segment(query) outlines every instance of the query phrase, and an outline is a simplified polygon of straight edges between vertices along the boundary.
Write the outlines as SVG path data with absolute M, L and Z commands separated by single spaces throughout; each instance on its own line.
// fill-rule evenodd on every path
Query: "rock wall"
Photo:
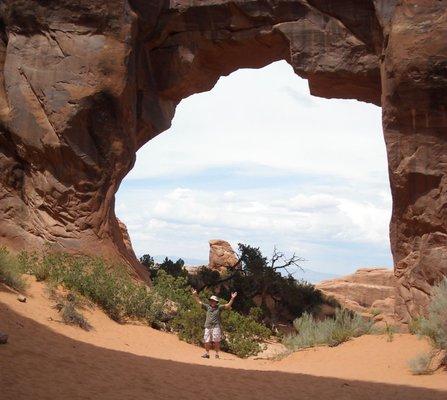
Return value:
M 325 281 L 319 283 L 315 286 L 325 294 L 336 299 L 342 306 L 349 309 L 363 314 L 370 315 L 381 321 L 386 318 L 387 321 L 391 319 L 390 313 L 394 314 L 395 301 L 396 281 L 393 270 L 384 268 L 360 268 L 354 273 L 346 276 Z
M 242 67 L 261 67 L 280 59 L 288 60 L 298 75 L 308 79 L 311 93 L 318 96 L 356 99 L 382 105 L 384 133 L 388 154 L 393 203 L 391 241 L 399 290 L 397 298 L 399 316 L 404 319 L 417 314 L 426 305 L 431 286 L 447 273 L 447 138 L 447 73 L 447 0 L 238 0 L 230 2 L 225 0 L 3 0 L 0 6 L 0 242 L 14 248 L 38 248 L 47 242 L 66 250 L 123 258 L 138 269 L 136 258 L 127 248 L 114 212 L 114 196 L 122 179 L 133 166 L 137 149 L 170 126 L 177 104 L 190 94 L 211 89 L 219 77 Z

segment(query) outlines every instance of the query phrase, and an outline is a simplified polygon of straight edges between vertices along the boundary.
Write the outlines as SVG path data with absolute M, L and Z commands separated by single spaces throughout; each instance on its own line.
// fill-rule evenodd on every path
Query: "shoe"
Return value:
M 206 353 L 201 356 L 203 358 L 209 359 L 210 358 L 209 354 Z
M 216 353 L 215 358 L 218 359 L 220 358 L 218 353 L 217 355 Z

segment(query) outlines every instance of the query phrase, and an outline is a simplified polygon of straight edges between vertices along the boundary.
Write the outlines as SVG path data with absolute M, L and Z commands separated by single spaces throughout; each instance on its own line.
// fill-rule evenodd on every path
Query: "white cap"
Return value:
M 217 302 L 219 301 L 218 297 L 217 297 L 214 295 L 212 295 L 209 299 L 209 300 L 213 300 Z

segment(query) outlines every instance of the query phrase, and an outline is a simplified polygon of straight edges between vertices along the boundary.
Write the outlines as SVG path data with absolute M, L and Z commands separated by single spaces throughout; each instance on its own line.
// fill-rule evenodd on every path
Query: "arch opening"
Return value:
M 137 255 L 148 253 L 157 256 L 183 257 L 191 264 L 207 263 L 208 240 L 218 238 L 260 246 L 267 255 L 275 245 L 283 250 L 299 254 L 307 259 L 306 268 L 328 274 L 346 274 L 361 266 L 392 266 L 388 229 L 391 210 L 391 199 L 387 174 L 386 153 L 381 130 L 381 111 L 379 107 L 352 100 L 329 100 L 310 96 L 306 80 L 299 78 L 284 60 L 260 69 L 241 69 L 221 79 L 211 91 L 195 95 L 184 100 L 179 105 L 171 128 L 151 141 L 138 152 L 136 165 L 124 181 L 117 195 L 117 215 L 127 226 Z

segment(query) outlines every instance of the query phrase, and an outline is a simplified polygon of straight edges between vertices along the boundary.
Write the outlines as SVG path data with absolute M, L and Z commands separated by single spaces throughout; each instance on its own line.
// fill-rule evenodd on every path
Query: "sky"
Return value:
M 366 266 L 392 266 L 388 230 L 391 206 L 385 147 L 381 127 L 381 108 L 353 100 L 322 99 L 310 95 L 306 80 L 299 78 L 285 61 L 280 61 L 261 69 L 241 69 L 219 80 L 211 91 L 190 96 L 179 104 L 171 128 L 149 142 L 138 151 L 136 165 L 123 182 L 117 195 L 116 214 L 127 225 L 136 254 L 166 255 L 188 259 L 208 260 L 209 239 L 225 239 L 235 247 L 240 242 L 258 247 L 269 257 L 275 247 L 287 254 L 295 254 L 306 259 L 304 268 L 325 273 L 344 274 Z

